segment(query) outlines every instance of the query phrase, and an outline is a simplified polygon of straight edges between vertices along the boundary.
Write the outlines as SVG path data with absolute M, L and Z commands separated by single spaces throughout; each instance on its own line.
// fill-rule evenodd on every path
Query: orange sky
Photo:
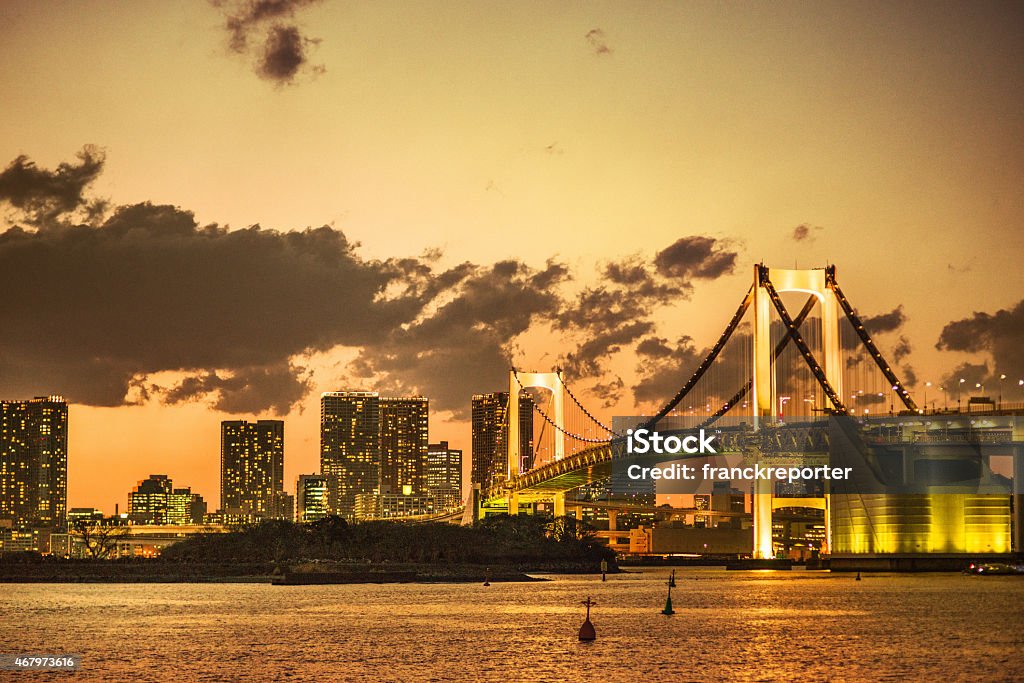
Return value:
M 683 235 L 707 235 L 726 241 L 739 255 L 734 273 L 694 284 L 692 296 L 658 310 L 659 334 L 672 339 L 685 331 L 701 345 L 713 342 L 748 285 L 751 264 L 760 260 L 783 267 L 837 264 L 845 292 L 865 311 L 879 314 L 902 304 L 918 377 L 935 381 L 969 356 L 934 349 L 943 325 L 981 311 L 1012 308 L 1023 294 L 1024 52 L 1021 6 L 1013 3 L 604 3 L 338 2 L 324 0 L 280 20 L 302 30 L 308 61 L 289 83 L 276 83 L 253 72 L 254 53 L 230 51 L 223 11 L 204 3 L 163 1 L 60 6 L 8 0 L 0 27 L 5 56 L 0 77 L 0 165 L 22 154 L 51 169 L 89 143 L 106 150 L 106 167 L 90 191 L 119 205 L 152 200 L 195 212 L 198 222 L 292 230 L 328 224 L 361 243 L 358 253 L 365 259 L 411 256 L 441 248 L 443 265 L 517 258 L 538 269 L 554 256 L 575 269 L 575 288 L 596 283 L 599 264 L 638 253 L 647 259 Z M 218 413 L 206 401 L 168 406 L 154 400 L 140 407 L 71 406 L 69 505 L 112 508 L 149 473 L 164 473 L 217 503 L 219 420 L 252 416 Z M 297 358 L 311 371 L 311 392 L 286 417 L 286 487 L 318 466 L 319 392 L 347 388 L 352 349 L 338 348 Z M 562 352 L 536 333 L 521 342 L 517 363 L 543 370 Z M 438 412 L 432 416 L 431 440 L 448 439 L 469 450 L 467 425 Z M 627 379 L 635 363 L 627 351 L 610 364 Z M 805 241 L 791 239 L 800 224 L 820 227 Z M 637 410 L 628 400 L 602 416 Z M 39 386 L 38 393 L 62 393 L 60 386 Z

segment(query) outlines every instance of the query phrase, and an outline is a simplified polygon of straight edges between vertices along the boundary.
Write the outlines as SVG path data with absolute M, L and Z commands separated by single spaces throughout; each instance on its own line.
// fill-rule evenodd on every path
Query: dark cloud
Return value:
M 102 201 L 90 201 L 85 198 L 85 191 L 102 172 L 105 161 L 105 153 L 93 146 L 86 146 L 77 155 L 78 162 L 63 162 L 54 170 L 41 169 L 25 155 L 17 157 L 0 174 L 0 202 L 5 202 L 18 211 L 25 222 L 36 227 L 45 227 L 54 223 L 59 217 L 82 211 L 87 219 L 97 217 L 106 206 Z
M 860 319 L 868 332 L 873 335 L 877 334 L 881 334 L 894 331 L 900 328 L 906 321 L 906 317 L 903 312 L 903 306 L 901 305 L 889 312 L 873 316 L 865 316 Z
M 598 55 L 610 55 L 614 50 L 608 45 L 606 36 L 603 30 L 598 27 L 587 32 L 584 36 L 594 53 Z
M 598 377 L 605 372 L 607 361 L 618 351 L 655 331 L 653 316 L 656 308 L 690 296 L 693 289 L 692 280 L 714 278 L 732 271 L 737 254 L 725 242 L 702 236 L 682 237 L 648 261 L 637 255 L 603 264 L 603 284 L 586 288 L 566 306 L 559 316 L 556 327 L 571 332 L 578 340 L 576 348 L 562 359 L 567 379 Z M 638 352 L 643 355 L 651 343 L 650 338 L 641 342 Z
M 233 231 L 215 225 L 199 226 L 191 213 L 174 207 L 143 204 L 121 207 L 99 226 L 60 226 L 33 233 L 14 227 L 0 234 L 0 283 L 9 299 L 5 307 L 5 332 L 0 339 L 0 386 L 7 395 L 32 395 L 59 391 L 75 402 L 112 407 L 129 401 L 129 391 L 148 384 L 143 378 L 162 371 L 181 371 L 195 380 L 168 393 L 164 398 L 171 401 L 214 391 L 219 407 L 274 408 L 281 411 L 305 392 L 303 380 L 283 381 L 290 357 L 339 345 L 364 346 L 386 339 L 389 331 L 415 320 L 432 294 L 414 280 L 398 262 L 364 260 L 341 232 L 325 227 L 285 233 L 255 227 Z
M 662 359 L 672 355 L 673 350 L 668 344 L 667 339 L 656 337 L 648 337 L 640 342 L 637 346 L 636 350 L 639 355 L 644 356 L 650 359 Z
M 303 35 L 295 21 L 296 11 L 317 3 L 321 0 L 240 0 L 233 2 L 226 0 L 210 0 L 212 4 L 225 14 L 225 27 L 229 34 L 229 48 L 236 53 L 254 58 L 254 69 L 259 76 L 280 84 L 292 83 L 303 68 L 309 65 L 307 48 L 320 41 Z M 254 45 L 254 36 L 260 36 L 260 44 Z M 322 67 L 313 67 L 314 72 L 322 71 Z
M 680 280 L 688 286 L 693 279 L 712 279 L 733 272 L 738 254 L 733 250 L 728 242 L 705 236 L 690 236 L 681 238 L 665 249 L 657 253 L 654 262 L 658 272 L 663 276 Z
M 604 360 L 621 350 L 621 348 L 653 330 L 654 325 L 651 321 L 641 320 L 625 324 L 607 332 L 597 334 L 588 339 L 567 355 L 564 362 L 566 374 L 570 377 L 596 377 L 604 373 Z
M 983 384 L 990 376 L 988 363 L 976 363 L 964 362 L 955 368 L 950 374 L 945 376 L 940 384 L 946 392 L 949 400 L 956 400 L 958 393 L 964 401 L 975 388 L 975 384 Z
M 461 415 L 468 409 L 470 395 L 484 391 L 498 390 L 507 385 L 511 341 L 536 322 L 555 318 L 563 304 L 555 289 L 569 276 L 565 265 L 551 261 L 542 269 L 533 269 L 517 261 L 508 260 L 486 267 L 464 264 L 437 277 L 448 284 L 447 302 L 412 324 L 393 329 L 384 339 L 363 348 L 353 367 L 354 375 L 365 378 L 384 376 L 389 390 L 429 394 L 436 409 L 449 410 Z
M 997 382 L 1000 374 L 1005 374 L 1015 383 L 1024 377 L 1024 336 L 1024 299 L 1010 308 L 998 310 L 994 313 L 976 312 L 969 317 L 951 322 L 942 329 L 936 348 L 941 350 L 988 354 L 992 359 L 991 375 L 986 365 L 986 374 L 978 382 L 986 381 L 990 383 Z
M 102 169 L 102 158 L 87 150 L 77 161 L 47 172 L 22 157 L 9 167 L 3 198 L 11 211 L 26 221 L 39 217 L 52 223 L 43 231 L 13 227 L 0 234 L 0 284 L 7 297 L 4 334 L 0 336 L 0 392 L 9 395 L 63 394 L 76 403 L 112 407 L 158 399 L 168 403 L 201 400 L 229 413 L 288 412 L 313 386 L 307 366 L 310 354 L 347 346 L 356 358 L 340 375 L 355 385 L 430 395 L 435 409 L 465 413 L 470 394 L 503 388 L 519 336 L 552 333 L 555 348 L 573 348 L 562 360 L 568 377 L 595 379 L 591 392 L 607 403 L 621 395 L 624 382 L 604 380 L 609 358 L 638 341 L 644 362 L 684 363 L 688 355 L 661 340 L 660 360 L 653 345 L 655 309 L 691 295 L 693 278 L 709 278 L 729 270 L 736 256 L 710 237 L 683 238 L 651 260 L 636 256 L 600 265 L 603 282 L 565 296 L 571 272 L 555 260 L 538 269 L 512 259 L 489 265 L 463 263 L 441 268 L 439 252 L 380 260 L 364 259 L 342 232 L 327 226 L 286 233 L 255 226 L 234 230 L 215 224 L 199 225 L 191 212 L 173 206 L 144 203 L 117 207 L 93 225 L 73 222 L 90 203 L 84 192 Z M 687 261 L 691 252 L 705 253 L 713 265 Z
M 625 384 L 621 377 L 616 376 L 612 380 L 605 382 L 599 382 L 593 385 L 590 389 L 590 393 L 602 401 L 602 408 L 609 408 L 614 406 L 622 400 Z
M 606 361 L 623 347 L 651 332 L 654 326 L 651 317 L 656 306 L 668 304 L 674 297 L 686 297 L 689 290 L 660 276 L 652 266 L 637 256 L 607 263 L 603 267 L 604 284 L 586 288 L 562 309 L 555 323 L 556 329 L 569 332 L 577 341 L 576 349 L 564 356 L 562 362 L 568 379 L 596 377 L 604 372 Z
M 214 396 L 213 407 L 227 413 L 258 413 L 268 408 L 278 415 L 284 415 L 308 393 L 311 388 L 310 378 L 304 369 L 285 361 L 274 365 L 238 368 L 227 374 L 212 371 L 188 377 L 172 388 L 163 393 L 164 403 L 175 403 L 205 399 Z
M 897 344 L 893 347 L 892 354 L 892 361 L 895 363 L 899 363 L 905 358 L 910 355 L 912 348 L 907 338 L 901 335 L 898 340 Z
M 292 80 L 306 61 L 304 43 L 303 38 L 296 27 L 278 25 L 271 28 L 267 36 L 258 65 L 257 70 L 260 75 L 270 80 L 281 82 L 288 82 Z
M 816 237 L 816 233 L 822 231 L 824 228 L 820 226 L 815 226 L 805 223 L 795 227 L 790 237 L 795 241 L 800 242 L 813 242 Z
M 641 379 L 632 387 L 635 403 L 663 403 L 674 395 L 690 376 L 706 354 L 707 350 L 698 351 L 693 344 L 692 338 L 688 336 L 681 336 L 672 347 L 665 338 L 647 337 L 638 346 L 639 364 L 637 369 Z

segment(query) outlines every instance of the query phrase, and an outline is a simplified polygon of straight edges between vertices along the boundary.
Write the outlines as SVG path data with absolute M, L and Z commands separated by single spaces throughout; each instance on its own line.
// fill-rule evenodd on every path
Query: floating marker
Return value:
M 668 593 L 664 609 L 662 610 L 662 614 L 667 615 L 673 615 L 675 612 L 672 605 L 671 596 L 671 591 L 674 584 L 674 570 L 673 575 L 669 580 L 668 585 Z
M 587 607 L 586 618 L 579 631 L 578 637 L 580 641 L 592 641 L 596 639 L 596 631 L 590 619 L 590 607 L 596 605 L 588 595 L 587 600 L 580 602 Z
M 858 570 L 855 580 L 857 581 L 861 581 L 861 574 Z

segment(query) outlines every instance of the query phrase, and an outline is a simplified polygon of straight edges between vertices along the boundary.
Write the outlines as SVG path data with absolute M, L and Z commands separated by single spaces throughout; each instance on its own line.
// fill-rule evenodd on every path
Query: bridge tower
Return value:
M 520 443 L 519 398 L 523 388 L 543 388 L 551 392 L 553 412 L 552 418 L 556 431 L 554 442 L 554 460 L 562 460 L 565 456 L 564 433 L 564 386 L 560 371 L 527 373 L 517 372 L 514 368 L 510 371 L 509 384 L 507 477 L 510 479 L 519 475 L 521 460 Z M 518 514 L 518 494 L 511 491 L 508 495 L 508 515 Z M 565 493 L 556 493 L 554 503 L 556 516 L 564 515 Z
M 837 396 L 843 397 L 842 380 L 843 376 L 840 336 L 840 305 L 832 285 L 835 281 L 835 270 L 833 265 L 822 269 L 778 269 L 759 264 L 754 266 L 753 300 L 754 310 L 752 404 L 754 408 L 753 428 L 758 429 L 763 418 L 770 418 L 776 414 L 778 401 L 773 363 L 773 354 L 770 333 L 770 315 L 773 294 L 784 292 L 803 292 L 817 297 L 821 311 L 820 321 L 823 350 L 821 365 L 825 378 Z M 772 538 L 772 482 L 759 480 L 755 485 L 753 497 L 754 557 L 762 560 L 774 557 Z M 828 495 L 826 494 L 825 524 L 826 530 L 826 545 L 831 547 L 831 527 Z

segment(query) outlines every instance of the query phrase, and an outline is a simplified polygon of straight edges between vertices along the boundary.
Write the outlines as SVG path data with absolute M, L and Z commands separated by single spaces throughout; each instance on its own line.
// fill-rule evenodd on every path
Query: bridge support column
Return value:
M 759 428 L 760 417 L 771 417 L 774 413 L 774 395 L 771 346 L 770 337 L 770 310 L 771 302 L 767 292 L 762 285 L 762 275 L 767 278 L 767 268 L 762 274 L 762 266 L 756 265 L 754 272 L 754 320 L 752 346 L 753 350 L 753 371 L 752 390 L 753 422 L 755 429 Z
M 513 368 L 509 375 L 509 401 L 507 411 L 507 479 L 510 481 L 521 474 L 522 456 L 522 437 L 520 427 L 520 410 L 519 399 L 523 389 L 537 387 L 546 389 L 552 393 L 553 417 L 556 431 L 564 431 L 564 393 L 562 380 L 559 372 L 539 373 L 519 373 Z M 554 443 L 554 461 L 562 460 L 565 456 L 565 439 L 560 433 L 556 433 Z M 518 514 L 518 509 L 513 513 L 511 506 L 509 514 Z
M 773 512 L 772 497 L 772 482 L 768 480 L 755 480 L 752 499 L 753 533 L 754 537 L 753 544 L 753 558 L 758 559 L 774 559 L 774 550 L 772 538 L 772 516 Z
M 562 517 L 566 515 L 566 493 L 555 493 L 553 497 L 553 513 L 555 517 Z
M 832 541 L 832 529 L 831 516 L 832 512 L 831 505 L 831 497 L 829 493 L 825 493 L 824 498 L 825 502 L 824 519 L 825 535 L 824 544 L 820 551 L 820 555 L 827 555 L 831 553 Z
M 515 492 L 509 492 L 507 496 L 508 515 L 519 515 L 519 495 Z
M 617 531 L 617 519 L 618 511 L 609 509 L 608 512 L 608 519 L 609 531 Z

